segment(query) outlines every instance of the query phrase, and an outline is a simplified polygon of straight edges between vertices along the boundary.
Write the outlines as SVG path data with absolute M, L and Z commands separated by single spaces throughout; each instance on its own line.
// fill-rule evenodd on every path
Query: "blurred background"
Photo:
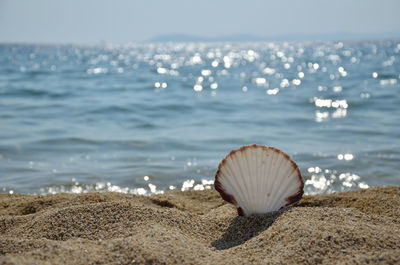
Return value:
M 231 1 L 100 1 L 0 0 L 0 193 L 42 193 L 112 191 L 140 194 L 160 193 L 173 190 L 211 189 L 218 164 L 232 149 L 255 143 L 277 147 L 290 155 L 301 168 L 307 194 L 326 193 L 379 185 L 400 185 L 400 98 L 399 94 L 400 64 L 400 2 L 394 0 L 374 1 Z

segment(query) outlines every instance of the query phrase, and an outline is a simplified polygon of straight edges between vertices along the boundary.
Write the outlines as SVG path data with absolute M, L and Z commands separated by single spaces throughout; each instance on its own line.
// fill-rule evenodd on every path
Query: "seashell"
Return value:
M 278 210 L 283 207 L 290 205 L 300 200 L 303 194 L 304 183 L 299 169 L 296 163 L 284 152 L 276 148 L 259 145 L 255 145 L 244 146 L 236 150 L 231 151 L 220 163 L 216 172 L 214 186 L 224 200 L 236 206 L 239 215 L 244 216 L 252 214 L 262 214 Z

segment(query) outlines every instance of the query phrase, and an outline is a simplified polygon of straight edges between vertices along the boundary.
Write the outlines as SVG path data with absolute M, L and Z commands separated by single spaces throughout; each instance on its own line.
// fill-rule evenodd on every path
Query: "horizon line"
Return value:
M 400 39 L 400 32 L 366 33 L 337 32 L 335 33 L 316 33 L 304 34 L 300 33 L 292 34 L 286 34 L 271 36 L 265 36 L 243 33 L 232 34 L 215 37 L 208 37 L 183 33 L 172 33 L 160 34 L 143 40 L 129 41 L 110 41 L 106 40 L 86 41 L 59 41 L 55 40 L 51 41 L 24 41 L 0 40 L 1 45 L 7 44 L 24 45 L 85 45 L 89 46 L 102 45 L 119 45 L 140 44 L 163 43 L 205 43 L 228 42 L 232 43 L 261 42 L 296 42 L 319 41 L 362 41 L 385 40 L 391 40 Z

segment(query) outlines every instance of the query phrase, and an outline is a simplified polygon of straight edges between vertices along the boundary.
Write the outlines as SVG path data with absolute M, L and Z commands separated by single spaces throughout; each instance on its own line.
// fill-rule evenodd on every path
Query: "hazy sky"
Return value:
M 103 41 L 112 42 L 128 42 L 145 40 L 160 34 L 179 33 L 211 37 L 241 33 L 250 34 L 266 37 L 291 34 L 327 34 L 341 32 L 360 33 L 364 34 L 375 33 L 400 33 L 400 0 L 381 0 L 377 1 L 365 0 L 281 0 L 274 1 L 258 0 L 204 0 L 200 1 L 182 0 L 32 0 L 0 0 L 0 42 L 73 42 L 86 43 Z

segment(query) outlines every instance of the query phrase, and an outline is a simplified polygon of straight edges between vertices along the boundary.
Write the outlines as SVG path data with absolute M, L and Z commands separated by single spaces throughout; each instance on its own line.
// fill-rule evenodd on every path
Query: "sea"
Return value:
M 148 43 L 77 45 L 0 44 L 0 192 L 32 194 L 77 193 L 108 191 L 146 195 L 181 190 L 200 190 L 213 188 L 214 176 L 219 163 L 231 150 L 250 144 L 273 146 L 289 154 L 298 165 L 304 178 L 306 194 L 330 193 L 386 185 L 400 185 L 400 39 L 384 40 L 228 43 Z

